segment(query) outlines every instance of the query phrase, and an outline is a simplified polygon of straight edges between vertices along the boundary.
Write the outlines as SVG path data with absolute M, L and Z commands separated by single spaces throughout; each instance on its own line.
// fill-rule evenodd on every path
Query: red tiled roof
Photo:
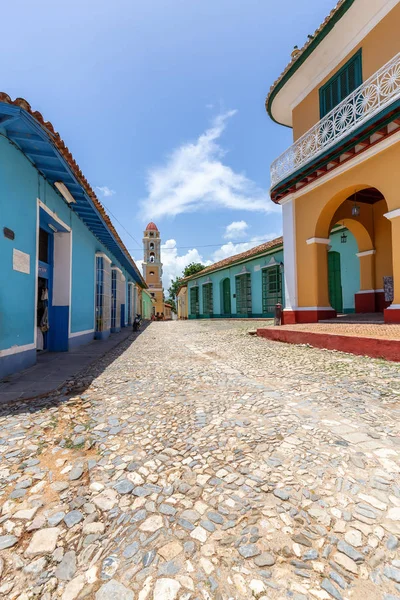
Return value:
M 118 234 L 105 210 L 85 177 L 79 167 L 68 148 L 60 136 L 55 130 L 51 122 L 45 121 L 41 113 L 37 111 L 33 111 L 29 103 L 24 98 L 17 98 L 13 101 L 8 94 L 0 91 L 0 102 L 20 107 L 32 116 L 46 132 L 51 134 L 51 141 L 66 161 L 73 172 L 76 178 L 85 190 L 107 225 L 131 264 L 142 281 L 143 287 L 148 287 L 134 261 Z
M 224 259 L 206 267 L 201 271 L 188 277 L 181 279 L 182 283 L 222 268 L 227 267 L 233 264 L 253 257 L 263 253 L 264 252 L 278 247 L 283 245 L 283 236 L 271 240 L 241 253 Z
M 158 229 L 154 222 L 151 222 L 147 225 L 146 230 L 147 231 L 151 231 L 149 230 L 158 231 Z

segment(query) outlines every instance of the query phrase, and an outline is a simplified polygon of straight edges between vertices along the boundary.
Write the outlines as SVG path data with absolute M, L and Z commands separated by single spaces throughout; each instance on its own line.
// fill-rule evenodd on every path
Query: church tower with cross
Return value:
M 160 233 L 156 225 L 151 221 L 147 226 L 144 232 L 143 243 L 144 254 L 143 269 L 143 274 L 145 281 L 148 286 L 151 297 L 154 299 L 153 310 L 156 315 L 164 312 L 164 305 L 162 281 L 161 245 Z

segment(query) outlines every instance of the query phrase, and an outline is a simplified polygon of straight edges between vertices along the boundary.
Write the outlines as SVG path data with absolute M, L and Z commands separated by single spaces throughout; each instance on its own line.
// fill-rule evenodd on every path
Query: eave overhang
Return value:
M 332 72 L 343 59 L 354 50 L 365 37 L 397 4 L 399 0 L 341 0 L 333 10 L 324 22 L 307 42 L 271 87 L 265 103 L 266 110 L 273 121 L 292 128 L 292 112 L 295 107 Z
M 45 122 L 40 112 L 33 112 L 28 102 L 20 97 L 13 101 L 6 93 L 0 93 L 0 134 L 9 139 L 29 160 L 59 194 L 54 182 L 62 182 L 76 202 L 67 204 L 80 218 L 97 239 L 108 249 L 136 282 L 143 288 L 147 286 L 135 263 L 119 237 L 109 217 L 66 146 L 50 122 Z

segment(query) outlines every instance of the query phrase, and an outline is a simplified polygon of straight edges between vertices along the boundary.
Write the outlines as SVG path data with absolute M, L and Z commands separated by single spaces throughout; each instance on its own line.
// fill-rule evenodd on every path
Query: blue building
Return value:
M 183 280 L 181 288 L 187 285 L 187 302 L 188 318 L 270 318 L 274 316 L 275 306 L 278 302 L 285 307 L 283 238 L 281 237 L 206 267 L 202 271 Z M 358 264 L 357 245 L 355 238 L 345 227 L 338 226 L 331 232 L 328 250 L 328 278 L 331 306 L 339 313 L 355 313 L 355 294 L 359 292 L 360 282 L 357 268 Z M 181 313 L 181 318 L 185 318 L 186 314 Z
M 50 124 L 23 99 L 12 101 L 8 95 L 0 94 L 0 299 L 0 378 L 35 364 L 38 351 L 66 351 L 75 346 L 87 343 L 95 338 L 103 339 L 131 323 L 135 311 L 139 312 L 140 290 L 147 287 L 136 265 L 119 237 L 101 204 L 59 135 Z

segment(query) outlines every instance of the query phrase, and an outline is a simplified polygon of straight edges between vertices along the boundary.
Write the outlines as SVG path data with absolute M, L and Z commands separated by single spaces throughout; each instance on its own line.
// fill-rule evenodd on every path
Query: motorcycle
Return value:
M 134 332 L 138 332 L 140 328 L 141 324 L 141 315 L 139 315 L 137 314 L 134 319 L 133 324 L 133 330 Z

